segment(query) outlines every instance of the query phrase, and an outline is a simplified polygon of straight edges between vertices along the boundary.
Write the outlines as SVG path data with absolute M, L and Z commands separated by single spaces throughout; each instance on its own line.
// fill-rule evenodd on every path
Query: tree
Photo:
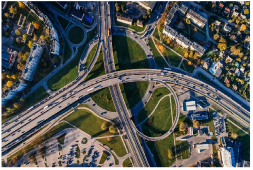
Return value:
M 197 28 L 195 26 L 193 29 L 194 32 L 197 32 Z
M 117 130 L 114 125 L 111 125 L 109 128 L 109 132 L 114 134 L 117 133 Z
M 27 39 L 27 35 L 25 33 L 23 36 L 23 40 L 26 41 Z
M 214 31 L 215 26 L 214 23 L 212 23 L 208 26 L 211 28 L 211 31 Z
M 193 57 L 195 59 L 197 59 L 199 55 L 199 54 L 196 50 Z
M 26 61 L 29 55 L 29 53 L 27 51 L 26 53 L 22 55 L 23 62 L 24 61 Z
M 189 58 L 192 58 L 193 56 L 193 51 L 190 51 Z
M 179 128 L 179 129 L 181 132 L 185 132 L 187 128 L 187 124 L 185 122 L 181 122 Z
M 15 80 L 17 79 L 17 76 L 14 74 L 10 77 Z
M 9 13 L 4 13 L 5 17 L 9 18 L 7 17 L 9 17 Z
M 143 15 L 143 19 L 147 19 L 147 16 L 145 15 Z
M 20 44 L 21 42 L 19 37 L 16 38 L 16 43 Z
M 122 2 L 121 7 L 122 13 L 126 12 L 125 11 L 125 6 Z
M 219 39 L 219 34 L 217 33 L 215 34 L 214 35 L 214 40 L 215 40 Z
M 165 53 L 165 47 L 159 43 L 157 46 L 159 50 L 161 53 Z
M 111 137 L 107 137 L 107 141 L 109 142 L 113 139 Z
M 240 80 L 240 82 L 243 86 L 244 83 L 244 80 Z
M 18 109 L 18 103 L 15 103 L 13 104 L 14 108 Z
M 25 8 L 25 6 L 21 1 L 17 1 L 20 8 Z
M 185 59 L 186 58 L 190 55 L 186 52 L 185 54 L 184 54 Z
M 101 130 L 105 130 L 108 129 L 108 124 L 107 126 L 108 123 L 107 122 L 103 122 L 101 126 Z
M 187 61 L 189 62 L 186 64 L 191 65 L 192 65 L 192 62 L 191 61 Z
M 116 12 L 119 12 L 120 11 L 120 7 L 119 7 L 118 3 L 115 4 L 116 10 Z
M 34 33 L 33 41 L 37 41 L 38 40 L 38 36 L 35 34 Z
M 244 12 L 245 15 L 249 14 L 249 9 L 245 9 Z
M 56 63 L 60 62 L 59 61 L 58 57 L 54 56 L 53 58 L 53 62 Z
M 236 133 L 232 133 L 231 136 L 231 138 L 236 139 L 237 139 L 238 135 Z
M 11 87 L 13 85 L 13 81 L 9 81 L 11 80 L 7 81 L 6 85 L 7 87 Z
M 33 42 L 34 41 L 29 40 L 28 45 L 29 48 L 32 48 Z
M 158 23 L 157 28 L 159 31 L 161 28 L 161 23 Z
M 39 39 L 44 41 L 45 40 L 45 36 L 43 35 L 41 35 Z
M 40 24 L 39 23 L 35 23 L 33 24 L 35 29 L 39 29 L 40 28 Z
M 246 29 L 246 25 L 244 24 L 242 24 L 240 28 L 240 31 L 245 31 Z
M 198 128 L 200 126 L 200 122 L 199 121 L 194 119 L 193 122 L 193 127 Z
M 17 10 L 12 6 L 11 5 L 10 9 L 9 9 L 11 14 L 17 14 Z
M 152 14 L 151 13 L 150 9 L 148 9 L 147 12 L 148 15 Z
M 24 64 L 20 63 L 21 64 L 17 64 L 17 69 L 21 71 L 24 69 Z
M 174 152 L 170 149 L 168 149 L 168 157 L 169 159 L 173 159 L 174 157 Z
M 224 51 L 227 47 L 227 43 L 225 39 L 221 36 L 219 40 L 218 46 L 217 47 L 222 51 Z
M 14 164 L 16 164 L 19 158 L 16 154 L 15 156 L 13 156 L 11 160 L 8 162 L 8 166 L 10 167 Z
M 22 34 L 22 33 L 18 28 L 17 30 L 16 28 L 15 33 L 17 36 L 21 36 Z
M 228 84 L 226 84 L 227 87 L 231 87 L 230 86 L 229 82 Z
M 187 17 L 186 20 L 185 20 L 188 25 L 192 24 L 191 23 L 191 22 Z

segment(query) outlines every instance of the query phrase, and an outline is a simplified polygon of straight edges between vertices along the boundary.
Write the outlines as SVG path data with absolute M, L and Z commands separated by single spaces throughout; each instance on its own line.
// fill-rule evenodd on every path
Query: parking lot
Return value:
M 220 136 L 221 133 L 225 133 L 226 132 L 225 127 L 225 125 L 224 118 L 219 115 L 218 112 L 214 111 L 216 112 L 213 112 L 213 119 L 215 130 L 215 134 L 216 136 Z

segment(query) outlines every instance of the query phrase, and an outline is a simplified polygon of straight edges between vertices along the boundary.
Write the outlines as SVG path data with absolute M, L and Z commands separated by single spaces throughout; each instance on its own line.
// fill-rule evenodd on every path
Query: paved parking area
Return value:
M 218 114 L 219 113 L 215 111 L 214 113 L 213 111 L 213 119 L 215 130 L 215 134 L 216 136 L 220 136 L 221 133 L 225 133 L 226 132 L 225 127 L 225 125 L 224 118 Z

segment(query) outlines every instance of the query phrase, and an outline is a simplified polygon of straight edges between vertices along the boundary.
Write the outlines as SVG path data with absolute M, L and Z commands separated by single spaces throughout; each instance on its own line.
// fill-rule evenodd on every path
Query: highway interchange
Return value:
M 119 83 L 124 83 L 140 81 L 150 81 L 151 83 L 158 82 L 166 84 L 169 83 L 174 83 L 188 88 L 200 93 L 218 103 L 228 110 L 232 114 L 246 124 L 250 124 L 250 112 L 221 91 L 197 79 L 181 73 L 177 69 L 165 70 L 156 66 L 152 53 L 142 39 L 142 38 L 127 30 L 123 31 L 119 29 L 111 29 L 111 24 L 116 23 L 111 21 L 114 17 L 110 18 L 110 5 L 105 2 L 99 2 L 99 15 L 98 19 L 99 39 L 98 51 L 102 46 L 103 52 L 106 75 L 101 76 L 86 82 L 81 81 L 86 77 L 94 65 L 98 56 L 97 54 L 84 74 L 66 86 L 62 88 L 47 98 L 33 106 L 33 108 L 28 111 L 23 112 L 6 122 L 2 126 L 2 153 L 6 154 L 9 149 L 19 142 L 24 140 L 38 130 L 38 122 L 43 122 L 62 110 L 87 95 L 103 88 L 109 87 L 115 107 L 119 115 L 119 119 L 129 140 L 127 144 L 129 151 L 132 155 L 132 159 L 134 166 L 150 166 L 147 160 L 140 142 L 137 137 L 136 133 L 141 137 L 146 140 L 154 141 L 163 139 L 171 133 L 177 123 L 179 112 L 179 106 L 176 94 L 174 93 L 172 88 L 168 85 L 167 86 L 173 94 L 176 102 L 177 112 L 177 117 L 173 125 L 169 131 L 160 137 L 148 137 L 135 127 L 134 123 L 129 118 L 132 116 L 127 109 L 119 87 Z M 113 35 L 121 35 L 126 36 L 136 41 L 143 49 L 147 56 L 151 69 L 139 69 L 116 71 L 114 61 L 112 45 L 112 37 L 107 35 L 107 31 L 110 27 Z M 156 24 L 154 22 L 150 25 L 150 29 L 153 29 Z M 28 131 L 37 128 L 36 130 L 32 132 Z

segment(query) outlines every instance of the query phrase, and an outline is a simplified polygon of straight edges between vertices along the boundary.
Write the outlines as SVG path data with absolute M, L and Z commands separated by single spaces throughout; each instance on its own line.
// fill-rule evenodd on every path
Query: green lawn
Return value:
M 195 69 L 193 65 L 188 65 L 188 61 L 187 60 L 183 60 L 182 64 L 181 64 L 180 68 L 190 73 L 192 73 L 194 70 Z
M 131 164 L 130 158 L 126 158 L 128 159 L 125 159 L 123 163 L 123 167 L 132 167 L 132 162 Z
M 101 158 L 99 162 L 99 164 L 103 164 L 106 160 L 108 156 L 104 153 L 103 153 Z
M 231 123 L 227 121 L 225 121 L 227 133 L 228 133 L 228 137 L 231 138 L 231 134 L 233 133 L 238 135 L 239 136 L 235 139 L 238 141 L 242 142 L 242 159 L 248 161 L 250 161 L 250 136 L 242 131 Z
M 212 144 L 213 150 L 214 162 L 214 166 L 217 167 L 221 167 L 221 164 L 219 163 L 218 152 L 217 148 L 216 148 L 215 144 Z
M 126 151 L 124 145 L 120 137 L 113 137 L 109 143 L 107 140 L 107 138 L 98 139 L 96 139 L 100 142 L 104 144 L 110 148 L 120 157 L 122 157 L 128 153 Z
M 92 60 L 93 59 L 97 49 L 98 45 L 95 45 L 92 49 L 88 55 L 87 59 L 86 60 L 85 67 L 84 65 L 84 70 L 86 70 L 90 64 Z
M 27 16 L 27 21 L 30 22 L 35 22 L 39 20 L 39 18 L 32 12 L 30 12 L 28 18 Z
M 140 82 L 136 82 L 126 83 L 120 84 L 120 88 L 125 102 L 128 109 L 130 109 L 134 107 L 143 97 L 148 87 L 149 82 L 146 82 L 142 81 Z
M 64 64 L 71 56 L 71 50 L 68 44 L 64 38 L 65 43 L 65 47 L 64 51 L 63 62 Z
M 85 43 L 80 47 L 79 47 L 77 55 L 74 58 L 70 63 L 63 68 L 61 70 L 48 80 L 47 84 L 50 90 L 55 91 L 66 85 L 72 81 L 77 77 L 78 73 L 78 66 L 82 53 L 86 46 L 89 42 L 96 34 L 97 27 L 96 26 L 93 30 L 87 33 L 87 39 Z
M 112 100 L 110 92 L 108 87 L 103 89 L 102 89 L 98 91 L 94 92 L 91 94 L 90 95 L 93 101 L 99 106 L 104 109 L 108 111 L 116 112 L 116 110 L 114 106 L 113 100 Z
M 144 27 L 142 27 L 131 25 L 126 24 L 119 22 L 115 21 L 117 26 L 122 26 L 133 29 L 134 30 L 138 32 L 140 32 L 144 30 L 145 29 L 145 25 Z
M 118 72 L 118 70 L 133 69 L 149 68 L 149 66 L 147 58 L 143 49 L 133 40 L 127 37 L 121 36 L 113 36 L 112 40 L 113 46 L 113 52 L 116 69 Z
M 101 126 L 103 122 L 105 122 L 104 120 L 99 118 L 89 111 L 84 109 L 79 109 L 65 118 L 64 119 L 76 127 L 89 134 L 94 137 L 103 136 L 112 135 L 107 128 L 107 130 L 101 130 Z
M 55 126 L 51 129 L 45 134 L 41 136 L 34 141 L 36 141 L 41 144 L 61 131 L 67 128 L 73 128 L 72 126 L 64 122 L 62 123 L 61 123 Z M 28 145 L 24 148 L 25 149 L 20 150 L 14 154 L 7 158 L 8 163 L 10 161 L 13 156 L 17 156 L 19 160 L 23 155 L 24 155 L 23 150 L 26 150 L 28 152 L 35 148 L 36 147 L 30 144 Z
M 60 16 L 57 17 L 57 18 L 60 23 L 62 28 L 64 29 L 62 30 L 65 30 L 69 23 L 69 21 Z
M 148 43 L 150 47 L 154 57 L 156 64 L 161 67 L 168 67 L 168 66 L 161 55 L 160 54 L 157 50 L 151 38 L 150 38 Z
M 74 27 L 70 29 L 68 39 L 69 37 L 70 42 L 74 44 L 78 44 L 81 43 L 84 38 L 84 32 L 81 27 L 75 26 Z
M 60 144 L 63 145 L 64 144 L 65 136 L 67 134 L 63 134 L 65 135 L 62 135 L 57 139 Z
M 90 72 L 85 79 L 85 81 L 87 81 L 100 76 L 105 74 L 104 64 L 103 60 L 103 56 L 102 49 L 99 54 L 98 58 L 94 66 Z
M 177 158 L 178 159 L 182 159 L 180 158 L 185 159 L 186 159 L 190 157 L 189 145 L 188 141 L 176 141 Z
M 169 131 L 172 125 L 172 117 L 171 110 L 170 97 L 168 96 L 161 101 L 156 109 L 150 118 L 146 121 L 147 123 L 150 119 L 154 119 L 153 120 L 152 124 L 148 125 L 145 122 L 142 127 L 148 129 L 149 131 L 149 135 L 151 132 L 151 134 L 153 133 L 162 135 Z M 148 135 L 147 133 L 146 135 Z
M 153 35 L 156 39 L 160 40 L 160 38 L 159 33 L 157 28 L 156 28 L 153 34 Z
M 240 124 L 232 118 L 228 116 L 227 115 L 227 119 L 228 119 L 234 123 L 242 129 L 247 132 L 250 133 L 250 131 L 246 128 Z
M 186 117 L 186 116 L 181 113 L 180 113 L 178 122 L 174 130 L 175 137 L 180 137 L 178 136 L 184 135 L 182 134 L 184 133 L 179 131 L 179 126 L 181 122 L 183 122 L 187 123 L 189 127 L 192 127 L 192 121 Z
M 141 122 L 148 117 L 148 116 L 153 110 L 160 99 L 165 95 L 171 93 L 170 90 L 165 87 L 160 87 L 162 88 L 155 89 L 153 92 L 151 97 L 148 102 L 145 106 L 140 112 L 138 117 L 139 121 L 140 122 Z
M 25 102 L 22 108 L 19 109 L 12 114 L 8 114 L 8 117 L 3 117 L 2 115 L 2 122 L 4 122 L 11 118 L 22 111 L 23 111 L 40 101 L 45 98 L 49 96 L 49 94 L 48 94 L 43 86 L 40 87 L 28 96 L 25 100 Z

